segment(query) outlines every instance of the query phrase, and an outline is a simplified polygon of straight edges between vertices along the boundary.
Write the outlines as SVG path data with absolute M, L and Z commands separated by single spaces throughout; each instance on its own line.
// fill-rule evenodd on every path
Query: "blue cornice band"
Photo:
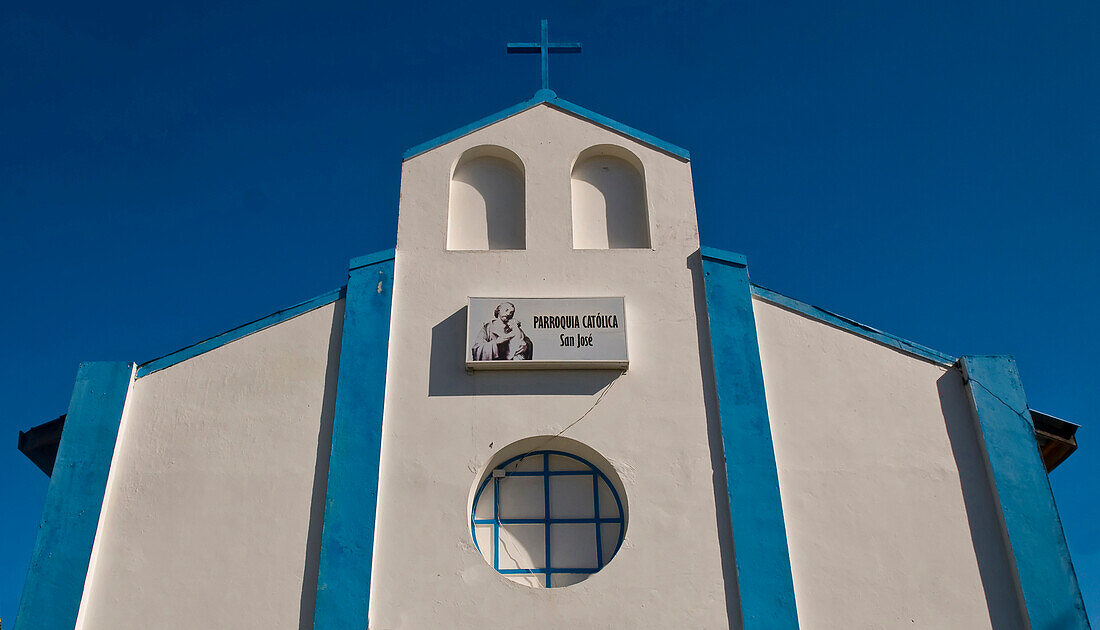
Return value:
M 752 294 L 768 302 L 811 318 L 920 358 L 946 367 L 955 364 L 956 358 L 952 356 L 866 325 L 842 316 L 757 285 L 751 285 Z M 711 247 L 703 246 L 700 251 L 703 259 L 723 262 L 743 267 L 747 265 L 746 257 L 741 254 Z
M 545 102 L 552 106 L 604 127 L 610 130 L 631 138 L 641 143 L 679 158 L 685 161 L 690 161 L 690 154 L 687 150 L 657 138 L 651 135 L 565 100 L 560 98 L 555 98 Z
M 1035 431 L 1015 362 L 1010 356 L 964 356 L 959 361 L 976 416 L 995 496 L 1003 514 L 1003 522 L 1030 626 L 1034 630 L 1088 630 L 1090 626 L 1047 474 L 1036 443 Z
M 395 249 L 387 249 L 354 258 L 349 262 L 349 272 L 359 268 L 394 259 L 395 257 Z
M 789 553 L 764 386 L 748 271 L 743 256 L 709 249 L 701 253 L 715 385 L 719 411 L 742 621 L 744 630 L 793 630 L 799 628 Z
M 80 365 L 48 489 L 38 532 L 15 623 L 16 630 L 53 630 L 75 626 L 86 579 L 122 415 L 134 368 L 133 363 L 111 362 L 88 362 Z
M 535 98 L 515 105 L 458 128 L 412 147 L 405 151 L 402 161 L 410 159 L 437 147 L 445 144 L 524 111 L 537 104 L 546 101 L 542 98 Z
M 375 262 L 364 263 L 370 256 L 352 260 L 346 294 L 337 388 L 314 620 L 315 630 L 340 630 L 369 627 L 369 601 L 380 464 L 383 409 L 386 379 L 395 259 L 391 251 L 374 256 Z
M 754 284 L 752 288 L 753 295 L 785 309 L 799 313 L 816 320 L 925 360 L 946 367 L 954 364 L 956 359 L 952 356 L 891 334 L 842 316 Z
M 747 259 L 745 255 L 738 253 L 707 246 L 701 246 L 700 253 L 702 258 L 731 264 L 742 267 L 747 267 Z
M 571 114 L 685 161 L 690 161 L 690 154 L 687 150 L 646 133 L 558 97 L 552 90 L 545 89 L 537 91 L 533 98 L 461 127 L 408 149 L 403 155 L 403 160 L 407 160 L 500 121 L 544 103 L 560 110 Z
M 138 379 L 241 338 L 333 302 L 343 296 L 344 288 L 341 287 L 311 299 L 240 326 L 166 355 L 139 365 L 136 374 Z

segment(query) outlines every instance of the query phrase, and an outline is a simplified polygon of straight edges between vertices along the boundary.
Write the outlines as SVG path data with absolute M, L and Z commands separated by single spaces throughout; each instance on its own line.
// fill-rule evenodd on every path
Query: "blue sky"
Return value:
M 47 3 L 12 0 L 0 6 L 0 271 L 7 298 L 0 320 L 7 337 L 0 355 L 0 480 L 0 619 L 13 621 L 48 479 L 15 449 L 17 432 L 64 414 L 79 360 L 148 360 L 343 284 L 349 257 L 393 246 L 401 155 L 406 148 L 528 98 L 538 87 L 537 57 L 504 55 L 505 42 L 536 39 L 539 17 L 549 17 L 553 39 L 583 41 L 585 53 L 552 60 L 552 86 L 563 97 L 690 150 L 703 243 L 748 254 L 753 279 L 760 284 L 948 353 L 1005 353 L 1017 357 L 1031 407 L 1080 423 L 1080 450 L 1050 476 L 1089 611 L 1100 616 L 1100 536 L 1095 486 L 1100 468 L 1100 390 L 1097 386 L 1100 205 L 1100 5 L 1094 2 L 607 3 L 249 3 Z

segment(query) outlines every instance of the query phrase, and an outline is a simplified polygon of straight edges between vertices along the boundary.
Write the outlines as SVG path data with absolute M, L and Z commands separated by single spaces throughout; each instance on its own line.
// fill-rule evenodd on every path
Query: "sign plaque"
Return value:
M 626 369 L 628 364 L 624 297 L 560 298 L 497 298 L 469 297 L 465 365 L 470 369 Z

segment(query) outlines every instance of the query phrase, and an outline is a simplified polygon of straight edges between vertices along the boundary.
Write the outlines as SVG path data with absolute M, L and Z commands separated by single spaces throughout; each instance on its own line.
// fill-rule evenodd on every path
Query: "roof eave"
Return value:
M 433 149 L 463 137 L 488 126 L 523 112 L 541 104 L 545 104 L 624 136 L 686 162 L 690 160 L 690 153 L 685 149 L 563 99 L 550 90 L 539 90 L 533 98 L 503 110 L 408 149 L 403 155 L 403 161 L 411 159 Z

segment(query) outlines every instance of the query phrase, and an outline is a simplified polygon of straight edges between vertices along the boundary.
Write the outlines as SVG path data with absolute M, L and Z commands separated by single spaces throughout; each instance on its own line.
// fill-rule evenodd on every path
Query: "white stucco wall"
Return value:
M 689 164 L 544 104 L 408 160 L 403 169 L 370 608 L 372 630 L 436 628 L 725 628 L 738 623 L 724 497 L 713 476 L 722 466 L 714 403 L 699 355 L 699 292 L 688 263 L 700 248 Z M 311 628 L 343 308 L 340 300 L 137 380 L 128 398 L 81 615 L 81 629 L 192 628 Z M 802 628 L 1023 628 L 960 374 L 758 299 L 754 304 L 798 609 Z M 474 546 L 468 526 L 472 487 L 503 448 L 522 439 L 564 431 L 608 460 L 630 510 L 624 546 L 605 569 L 577 585 L 552 589 L 528 588 L 494 572 Z M 468 296 L 535 297 L 625 296 L 629 371 L 465 372 L 466 304 Z M 514 152 L 525 166 L 526 250 L 448 251 L 448 218 L 452 171 L 465 150 L 495 144 Z M 571 168 L 584 150 L 610 144 L 633 154 L 643 167 L 650 249 L 575 249 Z
M 641 165 L 615 155 L 614 147 L 595 147 L 585 152 L 577 161 L 571 172 L 573 244 L 576 249 L 593 249 L 650 247 L 649 226 L 642 169 Z
M 754 308 L 787 531 L 798 612 L 802 627 L 818 629 L 928 628 L 1022 629 L 992 500 L 963 383 L 958 371 L 919 359 L 756 298 Z
M 108 496 L 95 545 L 98 560 L 84 591 L 82 630 L 229 628 L 275 630 L 311 627 L 317 560 L 327 467 L 343 307 L 339 300 L 137 380 L 132 387 L 108 483 Z
M 455 250 L 521 249 L 525 247 L 524 195 L 524 167 L 516 156 L 489 147 L 473 148 L 460 158 L 452 176 L 448 209 L 448 229 L 447 248 Z
M 392 326 L 384 420 L 378 520 L 370 605 L 372 629 L 509 627 L 540 628 L 725 628 L 727 617 L 691 275 L 686 261 L 699 247 L 690 165 L 543 104 L 409 160 L 403 165 Z M 465 305 L 468 296 L 625 296 L 631 366 L 589 415 L 565 434 L 606 456 L 622 479 L 631 511 L 624 547 L 602 572 L 566 588 L 536 589 L 514 583 L 489 567 L 471 540 L 467 509 L 472 483 L 496 450 L 528 436 L 555 434 L 585 413 L 617 371 L 465 373 Z M 456 252 L 446 250 L 448 184 L 451 166 L 465 149 L 482 144 L 498 144 L 516 153 L 526 165 L 527 251 Z M 623 250 L 573 250 L 571 205 L 571 167 L 582 150 L 601 143 L 627 147 L 645 166 L 653 249 Z

